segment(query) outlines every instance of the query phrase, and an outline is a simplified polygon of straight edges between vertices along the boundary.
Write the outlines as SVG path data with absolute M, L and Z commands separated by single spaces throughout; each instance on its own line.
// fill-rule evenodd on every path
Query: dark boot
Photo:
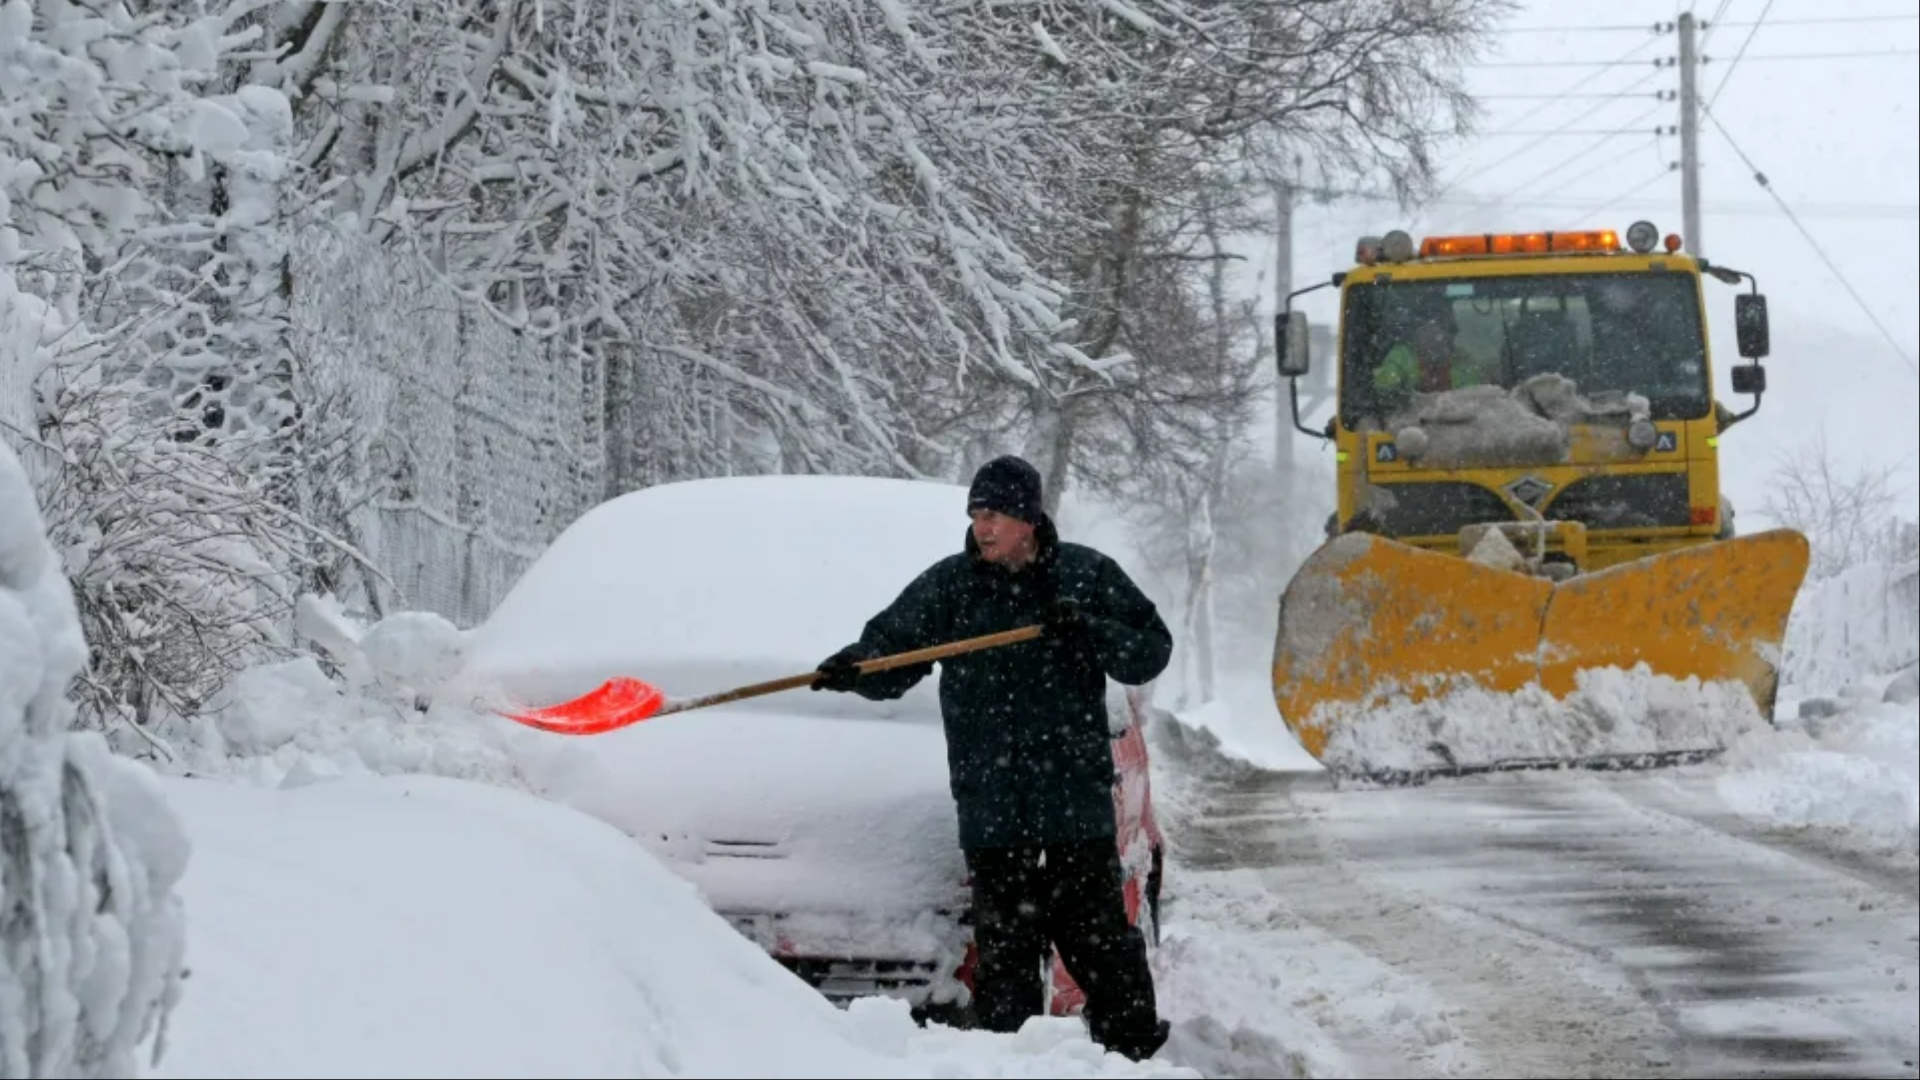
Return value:
M 1150 1028 L 1126 1030 L 1107 1030 L 1093 1034 L 1093 1039 L 1109 1051 L 1120 1054 L 1135 1062 L 1143 1061 L 1153 1056 L 1168 1040 L 1170 1033 L 1170 1021 L 1158 1020 Z

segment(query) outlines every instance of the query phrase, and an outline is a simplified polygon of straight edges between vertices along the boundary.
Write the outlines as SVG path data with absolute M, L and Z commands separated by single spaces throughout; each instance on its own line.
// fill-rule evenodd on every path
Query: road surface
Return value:
M 1419 1044 L 1377 1024 L 1355 1024 L 1382 1034 L 1347 1047 L 1352 1060 L 1398 1075 L 1585 1077 L 1914 1077 L 1920 1048 L 1920 910 L 1912 861 L 1841 850 L 1809 837 L 1772 833 L 1717 812 L 1703 772 L 1670 769 L 1658 775 L 1508 774 L 1390 790 L 1330 790 L 1322 774 L 1262 774 L 1231 780 L 1195 780 L 1170 836 L 1174 874 L 1255 880 L 1287 918 L 1352 947 L 1446 1004 L 1445 1023 L 1471 1051 L 1472 1067 L 1438 1066 Z

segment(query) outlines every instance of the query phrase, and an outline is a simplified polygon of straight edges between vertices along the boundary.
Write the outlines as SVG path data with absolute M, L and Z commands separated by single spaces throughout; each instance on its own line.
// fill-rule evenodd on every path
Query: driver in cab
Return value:
M 1442 293 L 1417 293 L 1397 303 L 1389 315 L 1388 340 L 1395 341 L 1374 372 L 1373 388 L 1385 400 L 1408 401 L 1415 392 L 1432 393 L 1479 385 L 1485 380 L 1474 357 L 1456 343 L 1458 328 L 1452 304 Z

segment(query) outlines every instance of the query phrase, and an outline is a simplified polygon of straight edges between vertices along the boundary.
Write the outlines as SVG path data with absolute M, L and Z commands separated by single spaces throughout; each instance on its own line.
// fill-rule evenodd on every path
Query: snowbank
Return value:
M 1731 771 L 1716 780 L 1718 794 L 1730 807 L 1748 816 L 1786 827 L 1836 830 L 1874 847 L 1920 855 L 1920 707 L 1910 698 L 1904 702 L 1860 703 L 1835 715 L 1797 720 L 1788 730 L 1742 742 L 1726 758 Z
M 7 443 L 0 441 L 0 823 L 0 893 L 7 905 L 0 923 L 0 1074 L 11 1076 L 126 1076 L 139 1074 L 137 1051 L 160 1029 L 179 994 L 183 927 L 179 898 L 174 891 L 190 855 L 186 838 L 147 768 L 113 756 L 98 733 L 68 733 L 73 711 L 65 689 L 85 664 L 86 648 L 70 588 L 45 534 L 43 519 L 20 460 Z
M 1566 758 L 1729 746 L 1738 737 L 1769 728 L 1745 686 L 1736 682 L 1679 681 L 1650 671 L 1644 663 L 1629 671 L 1611 667 L 1581 672 L 1574 692 L 1561 702 L 1533 683 L 1514 694 L 1496 694 L 1470 684 L 1416 701 L 1400 693 L 1376 707 L 1349 715 L 1328 709 L 1314 718 L 1331 732 L 1321 760 L 1333 769 L 1359 773 L 1379 770 L 1420 769 L 1539 757 Z
M 185 880 L 194 956 L 194 991 L 180 1007 L 165 1077 L 468 1075 L 550 1077 L 717 1075 L 856 1077 L 1197 1076 L 1194 1072 L 1102 1054 L 1075 1020 L 1037 1019 L 1016 1037 L 915 1027 L 899 1003 L 872 1000 L 839 1011 L 706 909 L 693 890 L 609 825 L 522 793 L 445 778 L 351 778 L 280 791 L 210 780 L 169 779 L 165 790 L 196 838 L 197 854 Z
M 1899 564 L 1871 563 L 1852 567 L 1828 579 L 1808 581 L 1795 599 L 1783 651 L 1783 697 L 1836 694 L 1864 675 L 1892 672 L 1920 660 L 1920 564 L 1910 560 Z
M 167 729 L 176 759 L 162 766 L 168 772 L 237 778 L 268 786 L 296 786 L 319 779 L 422 774 L 479 780 L 522 789 L 527 786 L 502 739 L 507 722 L 456 707 L 437 705 L 424 711 L 413 707 L 410 697 L 383 693 L 374 688 L 352 689 L 329 677 L 312 656 L 247 669 L 210 702 L 206 713 L 185 725 Z

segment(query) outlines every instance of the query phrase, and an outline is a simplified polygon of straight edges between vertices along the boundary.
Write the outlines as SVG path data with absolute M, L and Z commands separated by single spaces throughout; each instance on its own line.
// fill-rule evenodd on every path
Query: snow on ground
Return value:
M 694 891 L 612 826 L 523 793 L 456 779 L 413 777 L 336 779 L 278 791 L 224 780 L 169 778 L 165 794 L 186 822 L 195 850 L 184 880 L 191 975 L 158 1077 L 759 1075 L 764 1076 L 1194 1076 L 1164 1063 L 1131 1064 L 1092 1045 L 1077 1021 L 1041 1019 L 1013 1037 L 914 1027 L 903 1006 L 879 1000 L 839 1011 L 707 910 Z
M 1920 707 L 1910 698 L 1904 701 L 1856 702 L 1830 715 L 1806 716 L 1782 725 L 1782 730 L 1744 741 L 1727 754 L 1727 772 L 1717 778 L 1717 792 L 1730 807 L 1747 816 L 1787 828 L 1810 828 L 1841 833 L 1866 846 L 1920 854 Z
M 1204 871 L 1175 864 L 1169 917 L 1156 967 L 1163 1007 L 1177 1028 L 1168 1053 L 1218 1076 L 1377 1077 L 1396 1057 L 1389 1046 L 1421 1046 L 1420 1065 L 1437 1075 L 1457 1075 L 1471 1068 L 1473 1056 L 1431 989 L 1305 921 L 1252 870 Z
M 1431 988 L 1319 929 L 1251 870 L 1195 867 L 1177 850 L 1169 854 L 1161 946 L 1154 960 L 1162 1008 L 1175 1025 L 1166 1056 L 1221 1077 L 1350 1077 L 1400 1075 L 1463 1075 L 1475 1068 L 1475 1058 Z M 1244 780 L 1262 773 L 1262 768 L 1235 755 L 1195 719 L 1232 729 L 1234 718 L 1217 702 L 1200 712 L 1165 718 L 1152 735 L 1156 763 L 1155 792 L 1164 830 L 1177 837 L 1199 814 L 1199 787 L 1210 782 Z M 1255 815 L 1246 822 L 1250 835 L 1272 822 Z
M 1220 697 L 1176 712 L 1178 733 L 1200 741 L 1195 748 L 1212 751 L 1206 758 L 1194 760 L 1197 768 L 1231 761 L 1270 771 L 1321 771 L 1324 767 L 1301 747 L 1279 715 L 1267 671 L 1229 671 L 1221 680 Z M 1171 707 L 1162 701 L 1161 708 Z

